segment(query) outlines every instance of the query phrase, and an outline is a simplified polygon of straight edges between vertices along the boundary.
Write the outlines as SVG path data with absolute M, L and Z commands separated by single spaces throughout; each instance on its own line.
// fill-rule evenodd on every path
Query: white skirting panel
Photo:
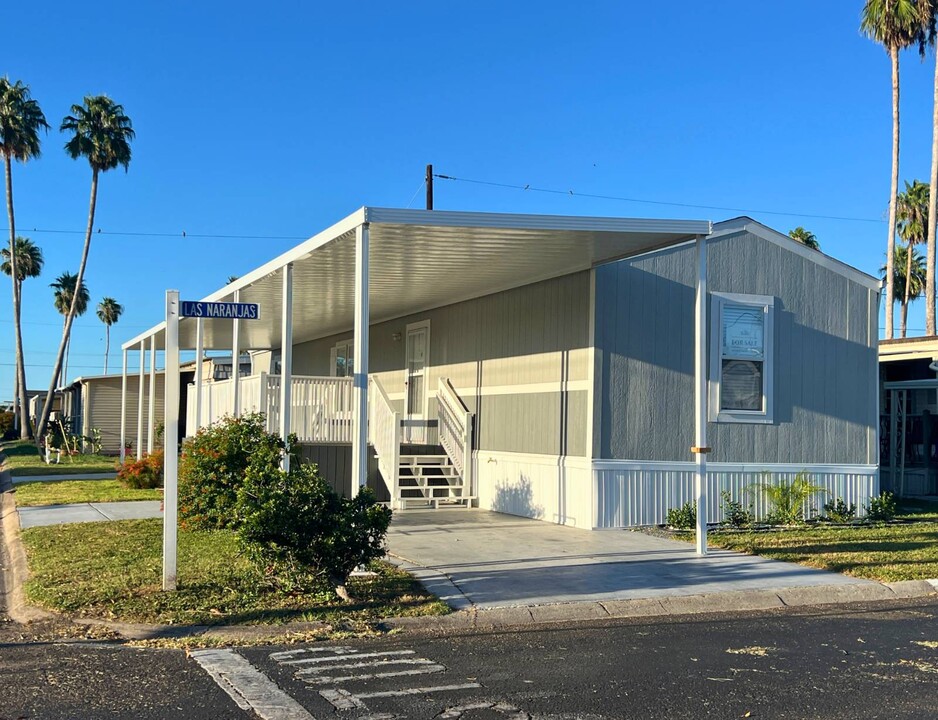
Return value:
M 596 460 L 592 462 L 595 493 L 593 528 L 612 528 L 660 524 L 665 522 L 667 510 L 694 501 L 694 462 L 651 462 Z M 792 481 L 799 472 L 807 472 L 812 484 L 823 486 L 827 492 L 816 495 L 806 513 L 809 517 L 818 513 L 825 502 L 837 498 L 856 505 L 859 513 L 863 513 L 870 499 L 879 494 L 878 466 L 792 465 L 787 464 L 749 465 L 721 463 L 709 463 L 708 470 L 709 523 L 723 520 L 720 492 L 729 490 L 733 499 L 747 507 L 752 505 L 757 517 L 763 517 L 770 508 L 756 486 L 768 482 L 775 484 Z
M 503 452 L 475 451 L 473 455 L 475 486 L 481 508 L 503 513 L 523 516 L 560 524 L 584 528 L 592 528 L 592 475 L 589 459 Z

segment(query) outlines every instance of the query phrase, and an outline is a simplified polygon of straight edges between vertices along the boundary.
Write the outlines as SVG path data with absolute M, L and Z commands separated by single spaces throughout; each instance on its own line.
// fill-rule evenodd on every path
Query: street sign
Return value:
M 260 319 L 260 306 L 256 303 L 224 302 L 181 301 L 180 317 L 189 317 L 215 319 L 229 319 L 252 320 Z

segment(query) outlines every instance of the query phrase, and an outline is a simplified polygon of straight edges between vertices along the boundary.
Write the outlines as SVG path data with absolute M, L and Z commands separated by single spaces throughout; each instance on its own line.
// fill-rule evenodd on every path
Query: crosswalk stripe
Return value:
M 357 651 L 350 647 L 339 646 L 341 647 L 329 647 L 307 648 L 271 653 L 268 657 L 272 660 L 279 662 L 310 653 L 324 653 L 329 652 L 338 656 L 350 654 L 356 654 Z
M 193 650 L 189 656 L 205 670 L 241 709 L 254 712 L 264 720 L 316 720 L 313 716 L 243 657 L 228 649 Z
M 467 683 L 441 686 L 412 688 L 398 690 L 384 691 L 365 693 L 356 693 L 355 697 L 359 699 L 368 699 L 412 695 L 426 694 L 437 692 L 482 688 L 482 684 L 474 683 Z
M 432 674 L 445 671 L 445 667 L 438 664 L 434 664 L 419 668 L 408 670 L 380 673 L 340 676 L 303 676 L 302 680 L 308 684 L 319 684 L 338 683 L 352 681 L 360 681 L 385 678 L 398 677 L 417 675 Z M 298 676 L 302 673 L 297 673 Z
M 280 663 L 283 665 L 305 665 L 357 659 L 394 656 L 415 655 L 415 650 L 402 650 L 398 651 L 389 651 L 368 653 L 348 654 L 341 656 L 334 656 L 307 658 L 301 658 L 285 660 Z
M 369 667 L 375 667 L 397 665 L 432 665 L 439 664 L 429 659 L 423 658 L 400 658 L 402 659 L 374 660 L 364 662 L 302 668 L 295 673 L 297 676 L 310 675 L 314 675 L 340 669 L 351 669 Z

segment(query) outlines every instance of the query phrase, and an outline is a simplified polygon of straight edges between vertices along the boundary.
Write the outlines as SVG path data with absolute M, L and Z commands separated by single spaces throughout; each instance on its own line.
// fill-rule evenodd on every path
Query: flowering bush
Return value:
M 118 468 L 118 474 L 117 478 L 123 487 L 137 489 L 163 488 L 164 474 L 164 454 L 162 449 L 146 455 L 139 460 L 126 462 Z
M 180 522 L 183 527 L 198 529 L 226 528 L 235 526 L 234 510 L 237 492 L 244 480 L 245 473 L 249 465 L 272 471 L 278 467 L 287 445 L 278 435 L 267 432 L 265 417 L 262 413 L 252 413 L 237 417 L 227 416 L 208 427 L 201 429 L 184 443 L 179 467 L 178 486 L 178 507 Z

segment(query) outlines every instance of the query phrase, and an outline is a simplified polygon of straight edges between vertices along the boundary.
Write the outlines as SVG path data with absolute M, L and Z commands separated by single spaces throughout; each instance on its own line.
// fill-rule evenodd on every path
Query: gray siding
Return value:
M 709 423 L 709 443 L 714 449 L 708 459 L 719 462 L 874 464 L 876 408 L 875 292 L 813 262 L 748 232 L 718 238 L 709 242 L 708 277 L 710 291 L 775 296 L 774 424 Z M 694 435 L 694 288 L 696 252 L 692 244 L 597 268 L 596 282 L 597 400 L 600 418 L 595 441 L 601 457 L 653 461 L 689 460 Z
M 335 491 L 346 496 L 351 496 L 351 477 L 352 449 L 351 445 L 323 445 L 301 444 L 298 450 L 302 463 L 313 463 L 317 465 L 321 475 Z M 373 448 L 369 448 L 367 479 L 367 486 L 376 492 L 377 499 L 381 502 L 388 502 L 390 498 L 387 488 L 381 478 Z
M 371 326 L 369 363 L 371 373 L 377 376 L 399 410 L 403 409 L 405 341 L 401 339 L 408 323 L 430 320 L 429 420 L 437 419 L 434 400 L 439 377 L 448 377 L 476 418 L 475 439 L 476 449 L 559 455 L 586 455 L 586 419 L 588 398 L 589 322 L 590 287 L 589 272 L 581 272 Z M 330 349 L 339 341 L 351 337 L 351 331 L 294 346 L 294 374 L 329 375 Z

